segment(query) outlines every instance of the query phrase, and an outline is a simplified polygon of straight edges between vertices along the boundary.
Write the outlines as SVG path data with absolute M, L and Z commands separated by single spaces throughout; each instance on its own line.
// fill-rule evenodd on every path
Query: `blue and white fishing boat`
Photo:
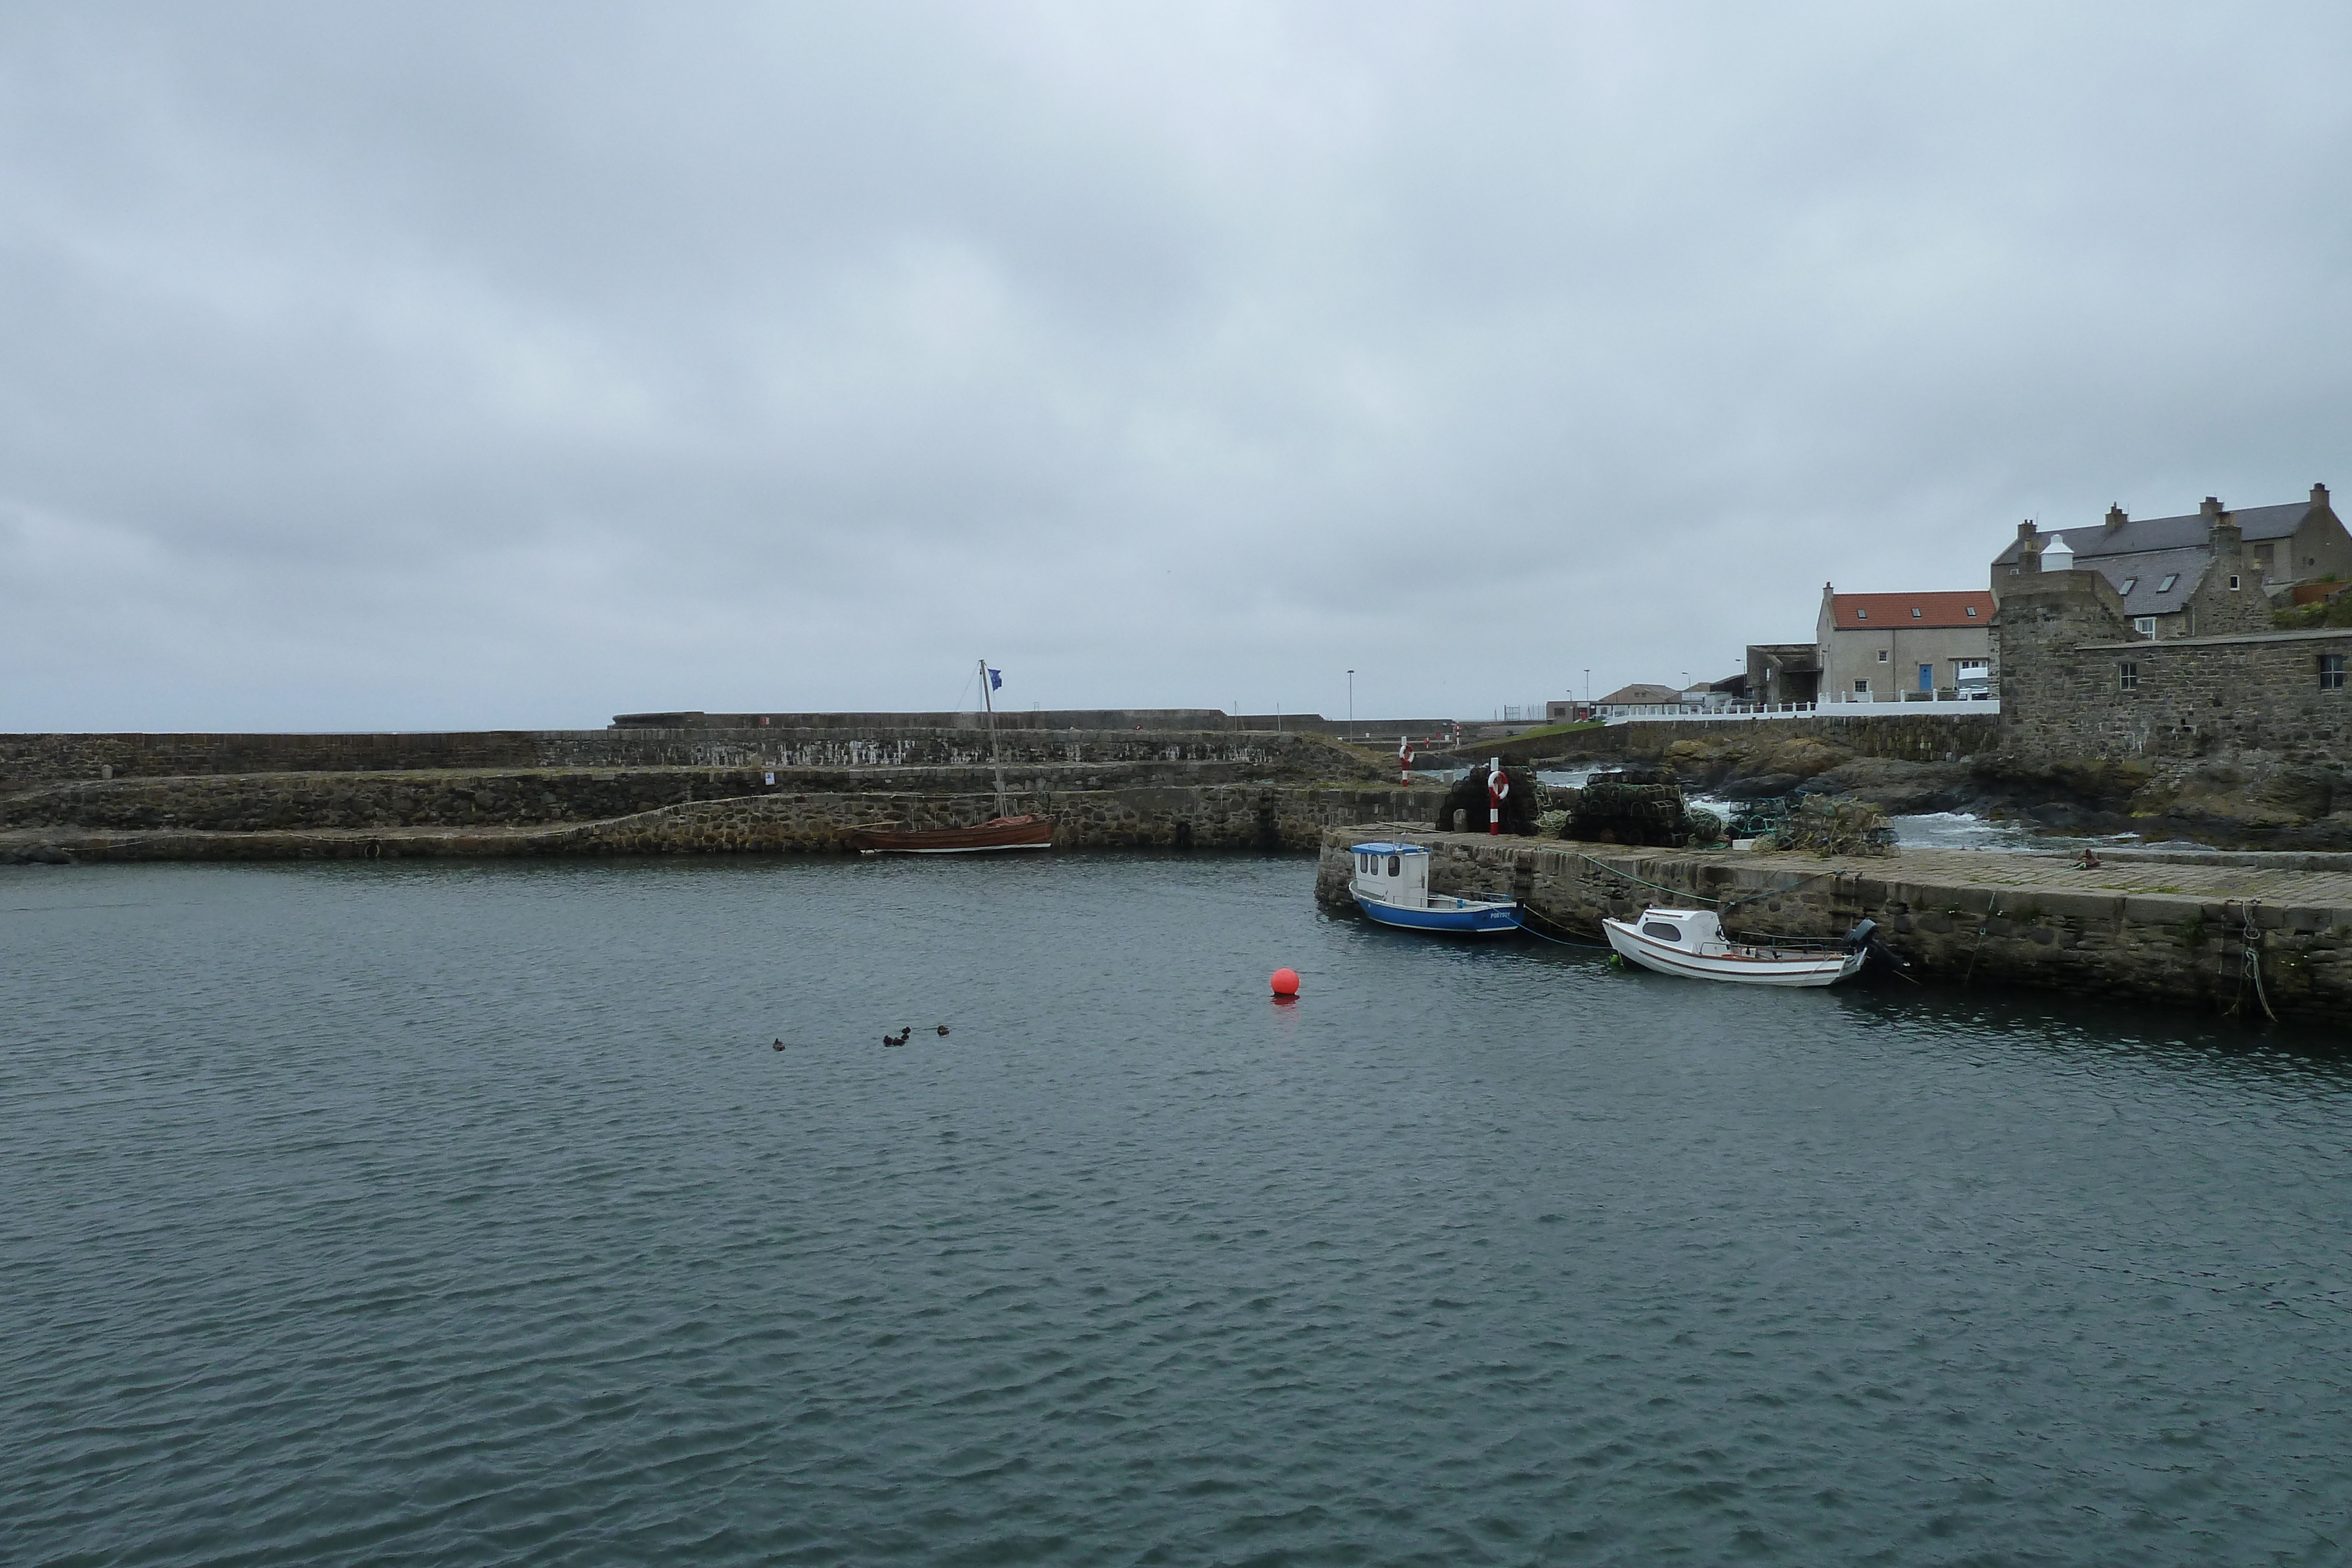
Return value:
M 1355 862 L 1349 889 L 1365 915 L 1379 923 L 1405 929 L 1468 935 L 1495 935 L 1517 929 L 1520 923 L 1516 901 L 1429 894 L 1428 886 L 1429 852 L 1424 846 L 1394 842 L 1370 842 L 1350 846 Z

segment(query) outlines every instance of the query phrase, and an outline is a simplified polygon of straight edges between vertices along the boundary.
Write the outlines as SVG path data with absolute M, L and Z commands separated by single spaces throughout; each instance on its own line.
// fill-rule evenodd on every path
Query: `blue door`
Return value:
M 1933 665 L 1929 664 L 1923 664 L 1918 666 L 1918 689 L 1924 693 L 1933 693 Z

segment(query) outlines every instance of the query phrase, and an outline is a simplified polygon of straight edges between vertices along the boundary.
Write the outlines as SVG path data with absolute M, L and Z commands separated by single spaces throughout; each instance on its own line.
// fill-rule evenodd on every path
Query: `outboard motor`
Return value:
M 1847 935 L 1843 942 L 1843 950 L 1850 954 L 1859 952 L 1866 955 L 1865 968 L 1871 962 L 1878 962 L 1898 971 L 1907 968 L 1907 963 L 1877 937 L 1878 925 L 1874 919 L 1863 918 Z

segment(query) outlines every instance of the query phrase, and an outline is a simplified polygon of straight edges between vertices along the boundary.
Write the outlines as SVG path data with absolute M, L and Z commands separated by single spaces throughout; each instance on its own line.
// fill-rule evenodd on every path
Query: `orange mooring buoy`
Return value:
M 1270 983 L 1274 995 L 1280 998 L 1294 998 L 1298 994 L 1300 980 L 1297 971 L 1287 967 L 1278 968 L 1271 977 Z

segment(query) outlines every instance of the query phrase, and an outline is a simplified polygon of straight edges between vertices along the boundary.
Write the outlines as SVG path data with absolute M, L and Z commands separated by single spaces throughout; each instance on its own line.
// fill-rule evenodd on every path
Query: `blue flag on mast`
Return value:
M 988 670 L 991 691 L 1002 688 L 1002 670 L 992 668 Z

